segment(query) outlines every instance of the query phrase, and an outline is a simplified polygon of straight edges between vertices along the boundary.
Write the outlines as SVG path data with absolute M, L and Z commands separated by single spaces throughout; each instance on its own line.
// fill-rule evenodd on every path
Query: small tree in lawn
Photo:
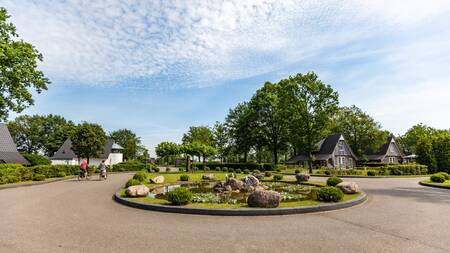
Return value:
M 72 137 L 72 149 L 76 155 L 80 158 L 86 158 L 88 163 L 90 158 L 97 157 L 103 152 L 107 139 L 105 132 L 100 125 L 91 123 L 84 122 L 78 126 L 74 133 Z

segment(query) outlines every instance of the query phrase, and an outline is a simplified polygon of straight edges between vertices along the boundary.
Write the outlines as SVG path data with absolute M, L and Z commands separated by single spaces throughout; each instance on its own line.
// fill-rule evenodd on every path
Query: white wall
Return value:
M 110 153 L 107 159 L 99 158 L 90 158 L 89 161 L 89 165 L 91 165 L 98 166 L 104 159 L 106 165 L 114 165 L 123 162 L 123 154 L 121 153 Z M 51 163 L 53 165 L 79 165 L 82 160 L 78 161 L 78 159 L 74 159 L 70 160 L 52 160 Z
M 78 159 L 74 159 L 70 160 L 51 160 L 51 164 L 54 165 L 78 165 Z

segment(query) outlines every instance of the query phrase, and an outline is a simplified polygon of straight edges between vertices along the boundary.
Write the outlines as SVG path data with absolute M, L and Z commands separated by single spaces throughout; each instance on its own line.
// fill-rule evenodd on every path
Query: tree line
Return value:
M 208 158 L 216 158 L 223 162 L 246 162 L 251 161 L 260 163 L 264 162 L 277 163 L 284 161 L 297 154 L 306 154 L 309 158 L 310 164 L 314 159 L 313 153 L 317 148 L 317 143 L 329 134 L 336 133 L 342 133 L 356 155 L 362 160 L 367 160 L 366 154 L 377 152 L 380 146 L 386 142 L 390 132 L 382 129 L 381 124 L 368 114 L 356 106 L 339 106 L 339 95 L 331 86 L 323 83 L 314 72 L 291 76 L 276 83 L 267 82 L 247 101 L 240 103 L 235 107 L 231 109 L 223 122 L 216 122 L 213 127 L 205 126 L 199 126 L 191 127 L 183 136 L 181 145 L 171 142 L 160 143 L 155 149 L 158 156 L 164 158 L 175 157 L 181 154 L 187 154 L 203 161 Z M 418 145 L 413 141 L 408 142 L 411 130 L 403 136 L 398 136 L 399 142 L 406 154 L 417 153 L 423 158 L 426 154 L 420 150 L 426 145 L 421 145 L 417 151 L 410 148 Z M 429 152 L 437 152 L 439 147 L 446 145 L 437 143 L 437 136 L 435 148 L 428 148 Z M 426 138 L 419 141 L 429 146 L 433 138 Z M 435 130 L 440 134 L 448 136 L 448 130 Z M 437 160 L 448 160 L 448 153 L 446 158 L 442 155 Z M 433 163 L 418 159 L 426 165 Z M 411 128 L 423 127 L 428 128 L 422 124 Z M 443 153 L 450 151 L 447 146 Z M 447 138 L 440 136 L 439 140 Z M 435 165 L 438 167 L 447 165 Z
M 72 149 L 78 157 L 89 158 L 98 156 L 103 150 L 108 138 L 112 138 L 117 143 L 124 148 L 123 155 L 125 160 L 145 159 L 149 158 L 148 151 L 142 144 L 140 138 L 135 133 L 128 129 L 120 129 L 107 134 L 103 128 L 98 124 L 94 123 L 84 122 L 77 124 L 58 115 L 48 114 L 50 115 L 22 115 L 7 123 L 8 128 L 15 143 L 20 152 L 34 154 L 41 153 L 48 157 L 52 157 L 57 150 L 59 149 L 66 139 L 70 138 L 72 142 Z

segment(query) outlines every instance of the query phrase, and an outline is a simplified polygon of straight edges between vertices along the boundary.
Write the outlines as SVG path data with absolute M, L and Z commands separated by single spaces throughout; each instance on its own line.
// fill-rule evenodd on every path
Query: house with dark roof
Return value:
M 112 165 L 123 162 L 123 148 L 114 141 L 113 139 L 109 138 L 106 143 L 104 147 L 103 151 L 98 157 L 90 158 L 88 163 L 91 165 L 98 165 L 104 160 L 106 165 Z M 79 165 L 83 158 L 79 158 L 72 150 L 72 142 L 69 137 L 51 158 L 51 160 L 53 165 L 61 164 L 66 165 Z
M 391 135 L 392 136 L 389 136 L 386 142 L 374 153 L 367 153 L 366 155 L 369 162 L 394 163 L 399 163 L 403 162 L 404 158 L 404 154 L 403 153 L 398 145 L 395 140 L 395 137 Z
M 27 165 L 30 163 L 17 151 L 17 147 L 13 140 L 9 131 L 5 123 L 0 123 L 0 163 L 15 164 L 20 164 Z
M 317 150 L 311 154 L 315 157 L 314 158 L 313 167 L 319 167 L 338 168 L 343 169 L 352 168 L 356 166 L 357 157 L 355 155 L 342 134 L 333 134 L 321 140 L 317 145 Z M 306 167 L 308 167 L 308 155 L 304 153 L 295 156 L 286 162 L 286 165 L 296 165 Z

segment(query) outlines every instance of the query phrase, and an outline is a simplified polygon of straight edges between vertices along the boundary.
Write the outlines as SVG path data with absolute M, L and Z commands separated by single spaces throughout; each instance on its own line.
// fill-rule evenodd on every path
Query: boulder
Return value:
M 279 206 L 281 200 L 281 196 L 280 193 L 273 191 L 254 191 L 254 192 L 250 194 L 247 200 L 247 204 L 251 207 L 270 208 L 274 208 Z
M 243 181 L 245 185 L 254 187 L 258 185 L 259 185 L 259 179 L 252 175 L 249 175 L 245 177 L 241 180 Z
M 164 181 L 164 177 L 162 176 L 158 176 L 152 179 L 150 179 L 151 182 L 157 184 L 163 183 Z
M 225 185 L 224 191 L 230 192 L 233 191 L 233 190 L 230 185 Z M 238 191 L 240 190 L 235 190 Z
M 147 186 L 143 185 L 134 185 L 136 186 L 131 186 L 126 189 L 126 192 L 125 192 L 128 197 L 145 197 L 147 196 L 149 192 L 149 188 Z
M 202 174 L 202 179 L 205 180 L 214 180 L 215 179 L 215 175 L 213 174 L 204 174 L 203 176 Z
M 221 192 L 226 190 L 225 188 L 226 186 L 224 182 L 220 182 L 216 183 L 213 187 L 213 190 L 217 192 Z
M 309 181 L 310 177 L 310 175 L 305 173 L 298 173 L 300 174 L 296 174 L 296 178 L 297 182 L 304 182 Z
M 340 189 L 346 194 L 353 194 L 359 192 L 359 187 L 355 182 L 349 181 L 344 181 L 340 183 L 335 186 Z
M 265 175 L 265 173 L 254 173 L 251 175 L 255 176 L 258 180 L 264 179 Z
M 243 188 L 244 184 L 243 182 L 236 179 L 232 177 L 228 178 L 228 179 L 226 183 L 226 185 L 229 185 L 232 189 L 233 190 L 241 190 Z

